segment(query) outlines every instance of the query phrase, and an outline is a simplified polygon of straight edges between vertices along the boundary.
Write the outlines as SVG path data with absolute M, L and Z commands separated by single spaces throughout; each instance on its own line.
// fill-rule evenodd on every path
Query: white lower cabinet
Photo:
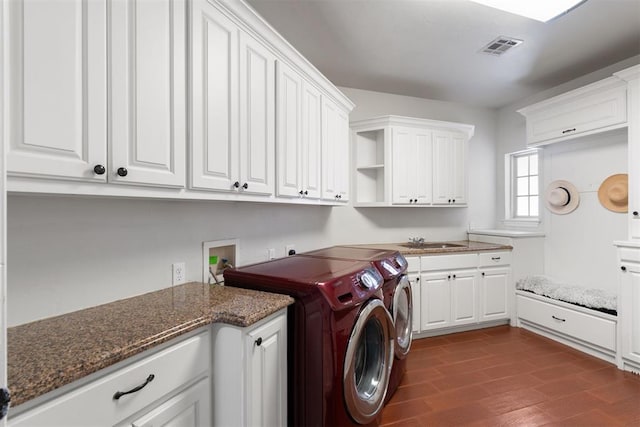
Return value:
M 422 330 L 426 330 L 470 323 L 474 323 L 477 319 L 476 299 L 477 289 L 475 269 L 455 270 L 443 272 L 421 274 L 421 308 Z
M 251 326 L 244 328 L 223 324 L 216 324 L 213 329 L 215 345 L 213 359 L 214 380 L 213 413 L 213 425 L 228 426 L 283 426 L 287 424 L 287 323 L 286 310 L 282 310 Z
M 140 427 L 150 427 L 154 426 L 173 427 L 191 427 L 206 426 L 210 425 L 210 385 L 208 379 L 203 379 L 188 388 L 143 416 L 130 423 L 126 423 L 125 426 Z
M 152 425 L 181 426 L 211 426 L 211 392 L 210 379 L 211 353 L 210 328 L 205 328 L 199 334 L 184 338 L 177 338 L 167 347 L 149 350 L 135 361 L 103 375 L 97 373 L 95 379 L 86 384 L 71 390 L 14 417 L 10 416 L 8 425 L 12 427 L 61 426 L 148 426 Z M 116 392 L 125 393 L 116 399 Z
M 511 312 L 510 303 L 513 293 L 510 267 L 511 253 L 506 251 L 487 253 L 468 253 L 452 255 L 433 255 L 407 258 L 409 263 L 408 272 L 413 294 L 413 331 L 418 334 L 435 331 L 440 332 L 452 328 L 466 328 L 480 323 L 508 321 Z
M 484 321 L 509 318 L 510 314 L 509 306 L 510 278 L 510 268 L 505 267 L 499 268 L 481 268 L 480 272 L 479 289 L 480 305 L 479 320 Z

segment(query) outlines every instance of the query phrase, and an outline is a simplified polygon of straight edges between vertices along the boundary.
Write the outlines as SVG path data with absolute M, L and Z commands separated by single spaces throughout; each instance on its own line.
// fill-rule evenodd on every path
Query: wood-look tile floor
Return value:
M 613 365 L 523 329 L 502 326 L 486 329 L 415 340 L 407 360 L 407 371 L 400 386 L 382 412 L 382 426 L 562 426 L 568 427 L 599 426 L 640 426 L 640 376 L 619 370 Z

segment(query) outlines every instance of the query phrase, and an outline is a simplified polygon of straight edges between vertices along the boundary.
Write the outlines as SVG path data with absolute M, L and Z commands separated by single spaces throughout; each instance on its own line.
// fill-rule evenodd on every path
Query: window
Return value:
M 508 211 L 507 218 L 518 220 L 537 220 L 539 216 L 539 178 L 538 155 L 537 149 L 507 154 L 507 161 L 509 181 L 507 187 L 508 204 L 506 203 Z

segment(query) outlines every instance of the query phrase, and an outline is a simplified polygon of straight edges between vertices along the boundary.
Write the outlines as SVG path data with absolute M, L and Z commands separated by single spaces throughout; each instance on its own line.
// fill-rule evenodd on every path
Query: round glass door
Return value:
M 393 358 L 394 335 L 393 328 L 393 320 L 381 301 L 376 299 L 366 303 L 358 315 L 347 345 L 343 375 L 343 384 L 346 407 L 351 417 L 359 424 L 365 424 L 370 422 L 378 415 L 382 408 L 388 384 Z
M 412 341 L 412 314 L 413 310 L 412 301 L 412 295 L 410 283 L 406 275 L 403 275 L 400 279 L 393 296 L 393 303 L 391 308 L 395 329 L 396 336 L 394 349 L 396 357 L 400 359 L 405 358 L 409 351 Z

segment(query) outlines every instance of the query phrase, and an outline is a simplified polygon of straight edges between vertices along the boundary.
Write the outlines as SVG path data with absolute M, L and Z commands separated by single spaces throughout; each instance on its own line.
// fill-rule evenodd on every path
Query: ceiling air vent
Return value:
M 479 51 L 482 53 L 486 53 L 491 55 L 498 56 L 503 54 L 509 50 L 521 44 L 524 41 L 510 37 L 500 36 L 490 42 Z

